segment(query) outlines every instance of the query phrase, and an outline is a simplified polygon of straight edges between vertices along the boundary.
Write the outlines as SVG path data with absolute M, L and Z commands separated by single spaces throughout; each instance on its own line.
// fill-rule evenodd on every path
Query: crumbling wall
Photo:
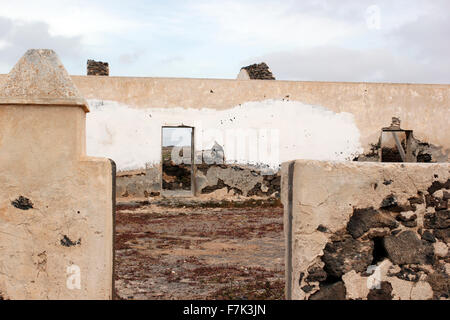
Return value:
M 106 62 L 90 60 L 87 60 L 87 75 L 90 76 L 109 76 L 109 64 Z
M 286 260 L 286 294 L 288 298 L 317 300 L 324 299 L 388 299 L 414 300 L 439 299 L 448 299 L 450 294 L 450 258 L 449 254 L 450 234 L 450 212 L 448 204 L 450 197 L 450 164 L 421 164 L 333 162 L 307 161 L 303 160 L 283 164 L 282 175 L 283 192 L 282 199 L 285 210 Z
M 435 163 L 448 162 L 450 155 L 450 149 L 445 149 L 441 146 L 437 146 L 432 144 L 432 143 L 420 141 L 419 139 L 412 137 L 410 146 L 412 155 L 414 162 L 421 163 Z M 380 161 L 380 154 L 381 144 L 379 139 L 377 143 L 371 144 L 370 151 L 366 153 L 360 155 L 354 158 L 354 161 L 365 162 L 376 162 Z M 400 161 L 398 154 L 393 155 L 397 158 L 395 161 L 389 161 L 393 159 L 386 155 L 391 150 L 384 150 L 385 156 L 383 156 L 383 162 L 402 162 Z M 394 153 L 398 152 L 395 150 L 394 152 L 390 152 Z
M 218 190 L 222 190 L 223 194 L 232 196 L 239 195 L 246 197 L 256 196 L 263 197 L 279 197 L 281 179 L 279 173 L 269 174 L 271 175 L 262 174 L 262 172 L 254 167 L 234 165 L 210 165 L 205 164 L 197 166 L 196 179 L 196 184 L 198 193 L 205 194 L 210 194 Z
M 116 186 L 116 193 L 118 197 L 128 198 L 126 197 L 135 198 L 150 197 L 159 196 L 161 191 L 161 172 L 159 166 L 152 166 L 143 170 L 123 171 L 117 173 Z
M 195 176 L 196 195 L 209 195 L 213 197 L 223 198 L 237 196 L 249 197 L 253 196 L 269 198 L 279 198 L 280 194 L 280 184 L 281 178 L 279 172 L 271 174 L 266 174 L 259 169 L 251 166 L 240 165 L 210 164 L 203 163 L 203 164 L 196 165 Z M 153 197 L 160 196 L 162 191 L 161 186 L 161 169 L 158 165 L 144 170 L 125 171 L 117 173 L 117 196 L 123 198 L 134 198 Z M 172 180 L 166 178 L 166 184 L 170 184 Z M 164 189 L 172 190 L 166 186 Z

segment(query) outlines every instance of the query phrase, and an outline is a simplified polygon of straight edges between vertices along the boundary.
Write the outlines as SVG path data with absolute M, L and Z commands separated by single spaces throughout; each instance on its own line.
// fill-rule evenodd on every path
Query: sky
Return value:
M 86 60 L 91 59 L 110 62 L 110 76 L 214 78 L 235 79 L 241 67 L 254 63 L 266 62 L 278 80 L 377 82 L 450 83 L 450 1 L 446 0 L 241 0 L 152 0 L 142 1 L 89 0 L 42 0 L 38 1 L 0 0 L 0 73 L 7 73 L 28 48 L 47 48 L 55 50 L 70 74 L 82 75 L 86 74 Z

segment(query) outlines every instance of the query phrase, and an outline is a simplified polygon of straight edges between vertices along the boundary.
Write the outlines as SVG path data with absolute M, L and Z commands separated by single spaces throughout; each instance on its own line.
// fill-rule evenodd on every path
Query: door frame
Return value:
M 196 183 L 195 179 L 196 167 L 194 162 L 195 158 L 195 144 L 194 140 L 195 134 L 195 127 L 182 124 L 183 125 L 165 125 L 161 126 L 161 131 L 160 158 L 161 156 L 160 165 L 160 182 L 161 194 L 165 193 L 164 192 L 163 185 L 163 156 L 162 152 L 163 144 L 163 130 L 166 128 L 191 128 L 191 186 L 190 195 L 195 197 L 196 193 Z

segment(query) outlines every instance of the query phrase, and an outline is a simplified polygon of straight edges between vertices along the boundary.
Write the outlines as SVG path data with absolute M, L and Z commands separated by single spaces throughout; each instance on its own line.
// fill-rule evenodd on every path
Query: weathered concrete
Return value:
M 88 105 L 75 86 L 61 63 L 59 59 L 54 58 L 55 53 L 51 50 L 28 50 L 7 76 L 4 83 L 0 83 L 0 103 L 11 105 L 49 105 L 72 106 L 79 106 L 89 113 Z
M 361 134 L 361 143 L 366 152 L 370 151 L 370 145 L 378 141 L 381 128 L 390 123 L 393 116 L 400 117 L 403 128 L 413 130 L 417 139 L 442 147 L 446 150 L 450 149 L 450 137 L 448 133 L 448 117 L 441 116 L 450 114 L 450 85 L 408 84 L 373 83 L 302 82 L 297 81 L 237 80 L 159 78 L 99 77 L 73 76 L 73 81 L 86 98 L 92 99 L 116 101 L 137 108 L 172 108 L 177 107 L 198 109 L 207 108 L 221 110 L 231 108 L 249 101 L 260 101 L 268 99 L 286 99 L 324 107 L 335 112 L 348 112 L 354 115 L 356 124 Z
M 89 99 L 92 111 L 88 119 L 89 137 L 88 152 L 100 156 L 106 155 L 116 160 L 120 170 L 134 170 L 124 173 L 125 178 L 119 177 L 120 194 L 141 194 L 159 192 L 160 178 L 156 179 L 159 173 L 145 167 L 160 167 L 161 126 L 182 124 L 195 127 L 195 152 L 211 147 L 206 140 L 211 130 L 217 130 L 217 134 L 226 138 L 227 131 L 248 130 L 254 133 L 260 129 L 279 130 L 278 163 L 296 159 L 341 160 L 378 161 L 379 141 L 382 128 L 389 125 L 393 116 L 401 119 L 403 129 L 413 130 L 412 147 L 414 159 L 420 162 L 448 162 L 450 158 L 450 136 L 448 132 L 448 119 L 445 115 L 450 114 L 450 85 L 316 82 L 243 80 L 145 78 L 120 77 L 71 76 L 77 87 Z M 237 160 L 226 164 L 243 166 L 253 164 L 248 156 L 232 158 L 230 143 L 224 140 L 219 142 L 224 147 L 227 160 Z M 194 181 L 208 190 L 220 185 L 222 180 L 210 179 L 200 172 Z M 272 158 L 262 156 L 256 160 L 263 164 L 273 164 Z M 236 187 L 241 190 L 247 190 L 247 182 Z M 133 176 L 135 170 L 144 171 L 145 175 Z M 231 145 L 235 142 L 245 140 L 240 138 L 230 139 Z M 198 135 L 202 132 L 208 132 L 202 139 Z M 248 184 L 253 184 L 253 177 Z
M 373 83 L 306 82 L 295 81 L 239 80 L 126 77 L 71 76 L 81 93 L 88 99 L 117 101 L 135 108 L 173 108 L 177 107 L 198 109 L 207 108 L 219 110 L 228 109 L 249 101 L 260 101 L 268 99 L 287 99 L 313 105 L 319 105 L 335 112 L 349 112 L 355 116 L 355 121 L 361 133 L 361 143 L 365 152 L 369 152 L 372 144 L 377 143 L 381 128 L 390 123 L 392 115 L 401 118 L 403 128 L 414 130 L 414 135 L 419 140 L 443 147 L 444 151 L 450 149 L 450 137 L 446 129 L 448 125 L 448 117 L 441 116 L 450 114 L 450 85 Z M 0 85 L 5 79 L 5 75 L 0 75 Z
M 328 162 L 300 160 L 282 165 L 282 200 L 285 210 L 286 262 L 287 296 L 293 299 L 305 299 L 330 298 L 329 292 L 335 293 L 334 300 L 345 294 L 346 299 L 448 299 L 450 294 L 449 262 L 448 247 L 450 243 L 446 235 L 450 230 L 450 219 L 447 196 L 450 189 L 450 164 L 394 164 L 343 162 Z
M 113 218 L 114 200 L 113 183 L 115 175 L 115 164 L 108 159 L 85 157 L 85 114 L 88 109 L 84 100 L 77 90 L 54 52 L 50 50 L 29 50 L 15 66 L 1 90 L 0 110 L 0 184 L 2 191 L 0 198 L 0 296 L 5 299 L 108 299 L 112 297 L 113 277 Z

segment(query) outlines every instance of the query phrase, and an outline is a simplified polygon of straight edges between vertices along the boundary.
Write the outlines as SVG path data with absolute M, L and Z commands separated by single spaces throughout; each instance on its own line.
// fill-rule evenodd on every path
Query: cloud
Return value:
M 414 59 L 396 54 L 387 49 L 370 49 L 360 50 L 329 46 L 316 47 L 272 53 L 247 62 L 256 61 L 267 61 L 277 79 L 282 80 L 327 81 L 372 82 L 400 82 L 423 83 L 450 83 L 450 60 L 444 61 L 439 64 L 422 62 L 418 62 Z
M 361 29 L 351 21 L 338 20 L 326 15 L 307 11 L 297 7 L 293 6 L 292 2 L 258 1 L 236 1 L 210 1 L 197 3 L 191 7 L 201 18 L 212 23 L 215 27 L 216 41 L 222 43 L 237 44 L 243 46 L 258 46 L 262 48 L 288 47 L 320 45 L 346 37 L 354 36 L 361 33 Z
M 8 73 L 11 68 L 26 51 L 31 48 L 47 48 L 55 50 L 62 59 L 80 59 L 82 50 L 81 37 L 77 36 L 72 37 L 58 36 L 52 36 L 49 32 L 49 25 L 43 22 L 26 22 L 8 19 L 0 16 L 0 72 L 4 73 Z
M 2 15 L 11 19 L 30 22 L 43 21 L 49 26 L 49 33 L 52 35 L 57 35 L 69 37 L 82 36 L 85 44 L 97 45 L 104 40 L 105 34 L 109 33 L 117 35 L 122 35 L 141 26 L 151 24 L 147 21 L 143 20 L 138 21 L 132 17 L 127 17 L 124 10 L 115 12 L 110 8 L 114 5 L 104 1 L 54 0 L 31 1 L 27 0 L 0 0 L 0 5 L 2 9 Z
M 0 0 L 2 11 L 0 19 L 0 72 L 7 72 L 27 48 L 48 47 L 56 50 L 71 73 L 85 74 L 85 60 L 91 58 L 110 62 L 115 75 L 168 76 L 234 78 L 241 66 L 260 61 L 268 62 L 278 79 L 330 80 L 343 81 L 369 81 L 448 82 L 450 43 L 447 38 L 450 33 L 450 20 L 446 17 L 450 9 L 450 0 L 420 0 L 282 0 L 174 0 L 145 2 L 130 0 L 125 4 L 121 1 L 49 0 L 36 1 L 14 0 Z M 366 9 L 375 4 L 379 9 L 381 20 L 379 29 L 369 29 L 366 20 Z
M 421 59 L 430 61 L 438 59 L 449 60 L 450 46 L 448 39 L 450 32 L 450 21 L 447 12 L 450 12 L 450 2 L 448 2 L 446 12 L 435 12 L 432 14 L 421 15 L 415 20 L 405 24 L 393 30 L 388 36 L 391 44 L 395 46 L 398 50 L 407 49 L 414 55 Z
M 447 40 L 450 30 L 450 22 L 446 13 L 450 11 L 450 2 L 437 0 L 434 2 L 414 2 L 414 5 L 400 0 L 394 4 L 389 4 L 384 1 L 378 1 L 382 19 L 379 31 L 368 30 L 360 37 L 350 38 L 346 41 L 337 44 L 329 43 L 325 45 L 300 47 L 282 50 L 276 50 L 256 57 L 252 59 L 247 59 L 242 63 L 251 63 L 259 61 L 266 61 L 278 79 L 293 80 L 336 81 L 364 81 L 430 83 L 450 83 L 450 44 Z M 353 10 L 358 7 L 357 13 L 369 2 L 354 5 Z M 342 1 L 344 7 L 352 8 L 347 0 Z M 330 6 L 325 12 L 334 11 L 337 7 Z M 313 6 L 310 10 L 317 10 Z
M 118 61 L 119 59 L 120 64 L 122 64 L 129 65 L 135 63 L 145 54 L 145 50 L 137 50 L 130 53 L 125 53 L 120 55 Z

